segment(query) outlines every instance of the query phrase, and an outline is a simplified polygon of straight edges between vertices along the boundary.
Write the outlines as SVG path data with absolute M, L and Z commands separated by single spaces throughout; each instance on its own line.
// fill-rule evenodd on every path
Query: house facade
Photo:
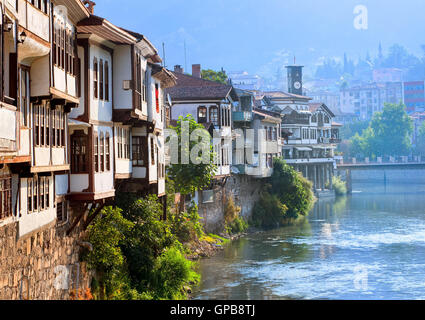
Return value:
M 0 299 L 66 299 L 75 287 L 90 287 L 90 275 L 79 260 L 84 231 L 99 211 L 114 199 L 117 192 L 133 192 L 142 195 L 157 194 L 165 205 L 165 172 L 164 133 L 167 107 L 164 89 L 175 84 L 175 76 L 160 65 L 161 60 L 156 49 L 143 35 L 122 29 L 95 15 L 93 1 L 67 0 L 46 0 L 42 1 L 7 0 L 1 1 L 0 58 L 0 120 L 0 251 L 9 253 L 0 257 Z M 58 277 L 65 274 L 69 277 L 63 286 L 56 284 Z
M 255 97 L 251 92 L 240 90 L 236 90 L 239 97 L 239 102 L 235 103 L 233 110 L 233 127 L 236 137 L 233 143 L 233 173 L 250 176 L 256 178 L 266 178 L 271 177 L 273 170 L 273 158 L 281 158 L 283 142 L 281 135 L 281 114 L 255 107 Z
M 299 70 L 302 67 L 296 66 L 294 67 L 288 67 L 288 78 L 290 82 L 288 85 L 289 92 L 264 92 L 264 98 L 263 108 L 281 113 L 282 118 L 282 122 L 281 126 L 284 143 L 282 150 L 282 154 L 287 163 L 303 174 L 306 178 L 313 182 L 313 185 L 318 195 L 325 195 L 333 189 L 332 182 L 335 166 L 335 151 L 337 144 L 341 142 L 339 134 L 340 125 L 334 122 L 335 114 L 323 103 L 311 103 L 311 98 L 299 94 L 302 90 L 302 77 L 296 76 L 302 74 Z

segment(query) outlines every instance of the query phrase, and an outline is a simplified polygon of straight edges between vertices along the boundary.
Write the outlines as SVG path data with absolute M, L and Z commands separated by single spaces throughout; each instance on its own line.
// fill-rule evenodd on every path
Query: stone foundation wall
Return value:
M 86 264 L 79 261 L 79 256 L 82 248 L 78 244 L 84 234 L 79 230 L 74 230 L 71 236 L 66 236 L 66 226 L 57 227 L 55 223 L 47 226 L 20 239 L 17 239 L 18 223 L 13 223 L 0 228 L 0 300 L 68 300 L 72 291 L 78 288 L 84 290 L 90 287 L 91 279 L 91 273 L 87 271 Z
M 224 221 L 225 209 L 228 198 L 233 197 L 236 206 L 241 207 L 241 214 L 247 221 L 252 215 L 252 211 L 255 204 L 259 199 L 261 189 L 266 180 L 267 179 L 256 179 L 249 176 L 241 175 L 233 175 L 227 179 L 224 187 L 218 186 L 214 188 L 214 203 L 210 203 L 206 204 L 202 203 L 202 196 L 199 197 L 199 213 L 202 218 L 207 233 L 221 233 L 224 229 L 225 225 Z

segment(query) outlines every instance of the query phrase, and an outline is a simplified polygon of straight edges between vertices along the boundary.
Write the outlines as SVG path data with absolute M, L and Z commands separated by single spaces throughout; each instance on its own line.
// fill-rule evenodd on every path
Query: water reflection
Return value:
M 346 198 L 324 199 L 317 202 L 309 217 L 302 224 L 248 236 L 229 245 L 224 251 L 214 258 L 202 261 L 200 265 L 203 280 L 201 285 L 195 293 L 196 299 L 304 299 L 402 299 L 425 298 L 425 281 L 423 277 L 425 270 L 425 185 L 388 185 L 385 192 L 385 186 L 370 184 L 353 185 L 358 192 Z M 357 286 L 358 283 L 367 283 L 367 286 Z

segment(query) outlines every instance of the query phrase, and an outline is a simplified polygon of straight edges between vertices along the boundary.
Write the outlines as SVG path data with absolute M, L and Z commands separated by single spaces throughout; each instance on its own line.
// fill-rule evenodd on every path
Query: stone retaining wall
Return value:
M 79 242 L 84 234 L 79 230 L 75 230 L 70 237 L 66 236 L 66 226 L 58 227 L 54 223 L 20 239 L 17 239 L 18 223 L 13 223 L 0 228 L 0 300 L 68 300 L 73 289 L 86 289 L 90 287 L 91 275 L 86 269 L 86 264 L 79 261 L 80 247 Z

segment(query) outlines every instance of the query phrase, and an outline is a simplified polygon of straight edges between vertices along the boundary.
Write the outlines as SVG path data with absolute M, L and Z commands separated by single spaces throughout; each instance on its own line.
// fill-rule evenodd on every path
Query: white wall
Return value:
M 117 46 L 114 51 L 114 75 L 113 79 L 114 89 L 114 107 L 117 109 L 132 109 L 133 105 L 132 100 L 132 90 L 123 90 L 123 80 L 132 80 L 131 66 L 131 50 L 130 46 Z
M 50 208 L 46 210 L 32 213 L 28 214 L 27 210 L 28 206 L 27 201 L 27 179 L 21 179 L 20 205 L 21 209 L 21 215 L 22 215 L 19 219 L 19 230 L 18 234 L 20 238 L 21 237 L 46 225 L 56 220 L 56 210 L 54 206 L 55 196 L 53 190 L 53 179 L 51 176 L 49 179 L 49 198 Z
M 109 52 L 97 46 L 92 45 L 90 48 L 90 59 L 89 57 L 90 65 L 89 81 L 90 91 L 90 119 L 102 121 L 112 121 L 112 60 L 111 56 Z M 100 67 L 100 60 L 103 60 L 103 63 L 108 62 L 109 72 L 109 101 L 102 100 L 94 98 L 93 78 L 94 74 L 93 72 L 94 68 L 94 58 L 97 58 L 99 69 Z M 99 88 L 100 86 L 100 77 L 99 79 Z M 98 92 L 100 93 L 100 87 Z

